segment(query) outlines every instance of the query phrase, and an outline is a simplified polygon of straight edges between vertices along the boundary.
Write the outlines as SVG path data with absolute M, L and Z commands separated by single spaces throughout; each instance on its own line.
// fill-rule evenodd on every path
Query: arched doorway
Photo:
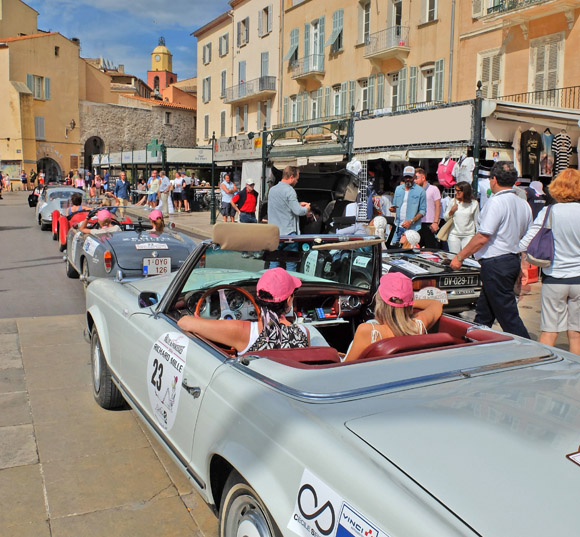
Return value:
M 60 182 L 62 179 L 62 171 L 58 163 L 53 159 L 49 157 L 45 157 L 38 160 L 37 165 L 37 170 L 39 174 L 43 170 L 45 174 L 45 180 L 48 182 Z
M 84 170 L 93 170 L 92 161 L 93 155 L 98 154 L 104 153 L 105 146 L 104 142 L 99 136 L 93 136 L 88 138 L 84 146 Z

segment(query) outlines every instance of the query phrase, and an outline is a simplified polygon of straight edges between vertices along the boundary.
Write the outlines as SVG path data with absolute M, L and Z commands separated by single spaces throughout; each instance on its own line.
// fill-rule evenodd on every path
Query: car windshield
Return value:
M 53 191 L 48 193 L 48 201 L 51 201 L 59 199 L 63 200 L 67 200 L 71 198 L 71 197 L 74 192 L 72 191 Z
M 289 242 L 284 243 L 284 248 L 271 252 L 242 252 L 222 249 L 216 245 L 210 245 L 193 270 L 183 291 L 199 288 L 201 280 L 207 280 L 207 286 L 259 278 L 260 274 L 274 263 L 278 263 L 304 281 L 345 285 L 361 289 L 369 289 L 372 283 L 376 252 L 375 245 L 362 245 L 365 241 L 357 240 L 358 247 L 352 247 L 348 241 L 341 243 L 310 237 L 301 237 Z M 292 264 L 296 265 L 292 271 Z

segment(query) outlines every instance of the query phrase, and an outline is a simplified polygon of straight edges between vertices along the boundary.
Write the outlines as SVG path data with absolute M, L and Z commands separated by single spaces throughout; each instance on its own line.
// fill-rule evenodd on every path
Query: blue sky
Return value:
M 230 8 L 226 0 L 134 0 L 42 0 L 23 0 L 39 13 L 38 26 L 41 30 L 57 31 L 69 38 L 78 37 L 81 42 L 81 56 L 86 57 L 103 57 L 117 65 L 123 63 L 126 72 L 136 75 L 146 81 L 146 73 L 151 64 L 151 52 L 158 43 L 159 37 L 163 36 L 169 49 L 173 55 L 173 69 L 181 80 L 195 75 L 197 40 L 190 34 Z

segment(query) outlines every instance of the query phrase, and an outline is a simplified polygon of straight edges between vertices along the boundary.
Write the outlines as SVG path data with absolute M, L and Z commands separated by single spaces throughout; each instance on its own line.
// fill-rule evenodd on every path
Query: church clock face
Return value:
M 158 55 L 155 55 L 155 61 L 160 61 L 161 58 L 160 55 L 156 54 Z

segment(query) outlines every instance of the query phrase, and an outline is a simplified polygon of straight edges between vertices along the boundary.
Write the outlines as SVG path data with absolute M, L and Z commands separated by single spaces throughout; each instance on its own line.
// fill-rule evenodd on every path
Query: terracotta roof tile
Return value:
M 149 103 L 153 105 L 181 109 L 185 110 L 196 111 L 196 108 L 176 103 L 173 103 L 164 101 L 160 101 L 156 99 L 150 99 L 138 96 L 131 95 L 127 94 L 123 94 L 123 97 L 125 97 Z
M 58 35 L 58 32 L 52 32 L 46 33 L 42 32 L 44 33 L 40 33 L 20 36 L 0 38 L 0 43 L 6 43 L 18 41 L 43 37 L 55 35 Z

